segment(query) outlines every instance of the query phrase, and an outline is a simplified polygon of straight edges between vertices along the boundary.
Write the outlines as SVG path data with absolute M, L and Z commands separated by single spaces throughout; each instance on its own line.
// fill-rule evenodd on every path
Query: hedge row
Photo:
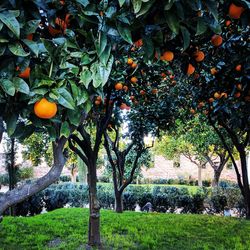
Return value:
M 206 188 L 200 189 L 194 194 L 190 194 L 187 188 L 178 188 L 170 186 L 156 186 L 152 187 L 148 186 L 129 186 L 124 193 L 124 210 L 134 210 L 138 203 L 142 208 L 147 202 L 151 202 L 153 206 L 153 211 L 162 212 L 199 213 L 203 213 L 205 211 L 209 213 L 222 213 L 225 207 L 232 208 L 236 208 L 240 214 L 244 213 L 244 206 L 242 197 L 238 188 L 219 188 L 215 190 L 207 189 Z M 63 207 L 67 204 L 73 207 L 81 207 L 88 204 L 88 186 L 69 183 L 62 183 L 52 185 L 48 188 L 16 206 L 16 214 L 21 216 L 40 214 L 43 208 L 44 208 L 48 211 Z M 98 196 L 101 208 L 112 209 L 114 206 L 115 201 L 112 187 L 109 185 L 98 185 Z

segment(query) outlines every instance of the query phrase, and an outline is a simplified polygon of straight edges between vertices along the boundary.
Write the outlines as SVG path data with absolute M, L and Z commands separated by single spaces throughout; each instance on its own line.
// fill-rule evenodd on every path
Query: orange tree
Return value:
M 231 2 L 226 3 L 219 9 L 218 16 L 221 26 L 217 31 L 218 34 L 208 33 L 200 39 L 194 39 L 187 50 L 183 60 L 185 65 L 189 65 L 190 72 L 181 71 L 178 75 L 178 90 L 176 94 L 183 99 L 180 101 L 180 105 L 189 109 L 190 115 L 207 115 L 207 121 L 214 129 L 222 141 L 224 147 L 228 152 L 236 172 L 239 187 L 245 200 L 246 212 L 247 218 L 250 218 L 250 194 L 247 163 L 247 149 L 249 146 L 250 130 L 249 126 L 250 108 L 250 93 L 249 80 L 250 76 L 249 65 L 249 8 L 249 4 L 245 1 L 235 1 L 235 4 Z M 239 153 L 241 165 L 237 166 L 230 144 L 234 146 Z M 197 58 L 197 52 L 202 52 L 204 57 Z M 183 73 L 187 73 L 186 77 Z M 227 142 L 230 138 L 230 143 Z
M 6 124 L 8 134 L 13 137 L 24 138 L 30 135 L 33 131 L 44 130 L 48 132 L 53 143 L 54 165 L 47 175 L 31 184 L 27 184 L 2 196 L 0 202 L 0 214 L 9 206 L 19 202 L 49 185 L 57 179 L 65 163 L 63 149 L 68 138 L 77 127 L 78 135 L 95 113 L 95 108 L 90 112 L 93 102 L 100 105 L 100 101 L 93 98 L 97 96 L 109 96 L 110 91 L 103 93 L 103 87 L 107 86 L 107 91 L 112 83 L 106 85 L 113 65 L 116 49 L 136 40 L 135 47 L 143 46 L 144 62 L 152 61 L 155 57 L 171 64 L 175 57 L 181 56 L 182 48 L 188 48 L 191 40 L 197 32 L 199 36 L 205 32 L 205 27 L 218 31 L 217 11 L 218 7 L 216 1 L 198 1 L 192 2 L 184 0 L 176 2 L 150 1 L 135 0 L 131 1 L 118 0 L 108 1 L 91 1 L 86 0 L 64 1 L 47 0 L 43 1 L 11 1 L 1 2 L 0 17 L 1 41 L 1 69 L 0 117 Z M 94 204 L 90 208 L 90 219 L 96 226 L 94 230 L 90 223 L 89 245 L 100 245 L 99 222 L 99 207 L 95 206 L 96 182 L 96 174 L 95 163 L 89 168 L 90 196 Z M 98 151 L 103 132 L 110 116 L 108 107 L 104 116 L 94 117 L 94 121 L 100 124 L 105 124 L 104 128 L 97 127 L 97 136 L 95 140 L 94 152 Z M 138 77 L 131 77 L 130 81 L 136 84 Z M 192 65 L 188 65 L 190 75 L 194 69 Z

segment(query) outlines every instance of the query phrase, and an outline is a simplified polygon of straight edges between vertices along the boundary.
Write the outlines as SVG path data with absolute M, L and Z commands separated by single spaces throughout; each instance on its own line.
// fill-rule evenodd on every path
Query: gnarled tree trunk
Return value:
M 115 211 L 118 213 L 122 213 L 123 211 L 123 200 L 122 193 L 118 191 L 115 191 Z
M 63 149 L 65 144 L 67 140 L 65 137 L 63 137 L 53 143 L 53 152 L 54 162 L 53 166 L 48 173 L 44 176 L 31 183 L 23 185 L 5 193 L 4 195 L 0 197 L 0 215 L 9 207 L 21 202 L 38 192 L 41 191 L 53 183 L 58 179 L 65 164 L 66 160 L 63 153 Z

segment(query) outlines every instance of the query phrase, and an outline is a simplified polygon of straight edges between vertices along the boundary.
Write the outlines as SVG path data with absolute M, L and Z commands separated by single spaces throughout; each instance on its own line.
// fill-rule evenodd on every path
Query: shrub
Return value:
M 28 179 L 33 178 L 34 174 L 34 170 L 33 167 L 21 167 L 23 168 L 19 168 L 17 172 L 17 179 L 20 180 Z

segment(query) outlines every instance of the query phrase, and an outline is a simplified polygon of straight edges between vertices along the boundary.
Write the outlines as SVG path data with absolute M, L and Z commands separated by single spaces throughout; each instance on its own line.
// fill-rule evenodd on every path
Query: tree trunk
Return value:
M 0 117 L 0 143 L 1 143 L 4 131 L 4 126 L 2 117 Z
M 250 220 L 250 191 L 248 175 L 247 163 L 247 159 L 246 154 L 244 150 L 243 149 L 240 153 L 241 166 L 242 170 L 242 176 L 244 191 L 244 198 L 246 209 L 246 219 Z
M 214 177 L 212 183 L 212 187 L 218 187 L 219 181 L 221 175 L 222 169 L 218 168 L 219 169 L 214 169 Z
M 118 213 L 122 213 L 123 211 L 123 196 L 121 192 L 117 191 L 115 191 L 115 211 Z
M 97 182 L 96 167 L 96 163 L 94 163 L 89 166 L 88 180 L 89 188 L 89 207 L 90 211 L 89 220 L 88 242 L 89 246 L 91 246 L 99 248 L 101 247 L 100 230 L 100 208 L 97 196 Z
M 63 154 L 63 149 L 67 139 L 64 137 L 53 143 L 53 150 L 54 162 L 53 166 L 48 173 L 44 176 L 31 183 L 25 184 L 12 190 L 7 192 L 3 195 L 0 198 L 0 217 L 7 208 L 23 201 L 31 196 L 36 193 L 43 190 L 58 179 L 65 163 L 65 158 Z M 1 217 L 0 220 L 1 222 Z
M 78 156 L 77 157 L 77 164 L 78 170 L 79 182 L 82 184 L 87 184 L 87 168 L 85 164 L 82 159 Z
M 198 186 L 201 187 L 202 187 L 202 166 L 198 166 Z

